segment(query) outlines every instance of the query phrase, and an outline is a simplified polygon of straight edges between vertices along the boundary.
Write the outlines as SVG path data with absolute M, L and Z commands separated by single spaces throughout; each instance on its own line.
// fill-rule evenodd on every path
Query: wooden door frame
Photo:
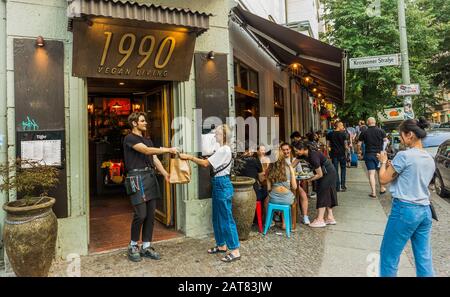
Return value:
M 165 147 L 171 147 L 170 142 L 172 134 L 170 123 L 172 122 L 173 118 L 173 105 L 171 104 L 172 92 L 171 84 L 167 83 L 154 89 L 146 94 L 145 93 L 145 97 L 156 93 L 161 92 L 162 100 L 162 108 L 163 110 L 162 115 L 163 129 L 162 137 L 163 141 L 162 145 Z M 172 218 L 174 219 L 173 225 L 175 225 L 176 211 L 175 206 L 176 208 L 175 200 L 176 202 L 176 194 L 174 186 L 167 182 L 165 182 L 164 187 L 166 195 L 162 198 L 165 199 L 166 205 L 166 214 L 157 209 L 155 211 L 155 218 L 162 223 L 168 226 L 172 225 Z M 167 158 L 168 162 L 166 163 L 162 162 L 165 167 L 167 171 L 169 171 L 170 161 L 170 156 L 165 154 L 163 158 Z

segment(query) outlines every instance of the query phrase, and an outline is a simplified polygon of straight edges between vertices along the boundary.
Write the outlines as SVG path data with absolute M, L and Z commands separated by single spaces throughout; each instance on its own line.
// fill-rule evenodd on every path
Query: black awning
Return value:
M 301 64 L 318 85 L 317 89 L 324 93 L 324 96 L 337 103 L 343 103 L 345 95 L 345 86 L 346 56 L 345 51 L 305 35 L 283 26 L 277 24 L 244 10 L 239 7 L 234 7 L 234 12 L 244 23 L 245 28 L 253 33 L 280 62 L 286 65 L 297 63 Z

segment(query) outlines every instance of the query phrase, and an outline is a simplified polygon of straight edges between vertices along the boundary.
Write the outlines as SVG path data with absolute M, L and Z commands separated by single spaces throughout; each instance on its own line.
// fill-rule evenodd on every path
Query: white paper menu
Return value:
M 21 159 L 23 160 L 38 161 L 41 165 L 57 166 L 61 166 L 61 140 L 35 140 L 31 141 L 21 141 Z M 25 164 L 21 167 L 27 167 Z

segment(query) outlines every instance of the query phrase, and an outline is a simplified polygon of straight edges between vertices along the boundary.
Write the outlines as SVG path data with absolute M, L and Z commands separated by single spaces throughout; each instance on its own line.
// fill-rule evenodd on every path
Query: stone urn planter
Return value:
M 49 197 L 35 197 L 37 198 L 22 199 L 4 204 L 3 208 L 7 214 L 4 225 L 3 238 L 5 249 L 12 268 L 16 275 L 22 277 L 43 277 L 47 276 L 53 260 L 55 256 L 55 252 L 57 233 L 57 219 L 52 209 L 56 199 Z
M 256 194 L 253 188 L 253 184 L 255 183 L 255 179 L 248 177 L 235 176 L 231 179 L 234 189 L 234 193 L 232 203 L 232 209 L 234 220 L 235 220 L 240 241 L 241 240 L 248 240 L 249 235 L 254 218 L 256 205 Z

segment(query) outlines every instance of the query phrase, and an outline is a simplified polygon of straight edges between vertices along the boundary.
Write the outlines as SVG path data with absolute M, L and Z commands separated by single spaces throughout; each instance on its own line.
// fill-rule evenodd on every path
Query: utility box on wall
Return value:
M 53 208 L 58 218 L 64 218 L 68 215 L 67 178 L 65 156 L 65 121 L 64 98 L 64 43 L 59 41 L 48 41 L 44 40 L 43 45 L 38 45 L 35 39 L 14 39 L 14 91 L 15 103 L 16 151 L 19 158 L 25 147 L 21 147 L 25 140 L 26 149 L 32 153 L 34 142 L 46 142 L 45 147 L 53 150 L 49 156 L 54 158 L 53 153 L 60 153 L 59 163 L 54 165 L 59 169 L 59 183 L 57 187 L 49 192 L 50 196 L 55 197 L 56 202 Z M 52 145 L 57 142 L 59 146 Z

